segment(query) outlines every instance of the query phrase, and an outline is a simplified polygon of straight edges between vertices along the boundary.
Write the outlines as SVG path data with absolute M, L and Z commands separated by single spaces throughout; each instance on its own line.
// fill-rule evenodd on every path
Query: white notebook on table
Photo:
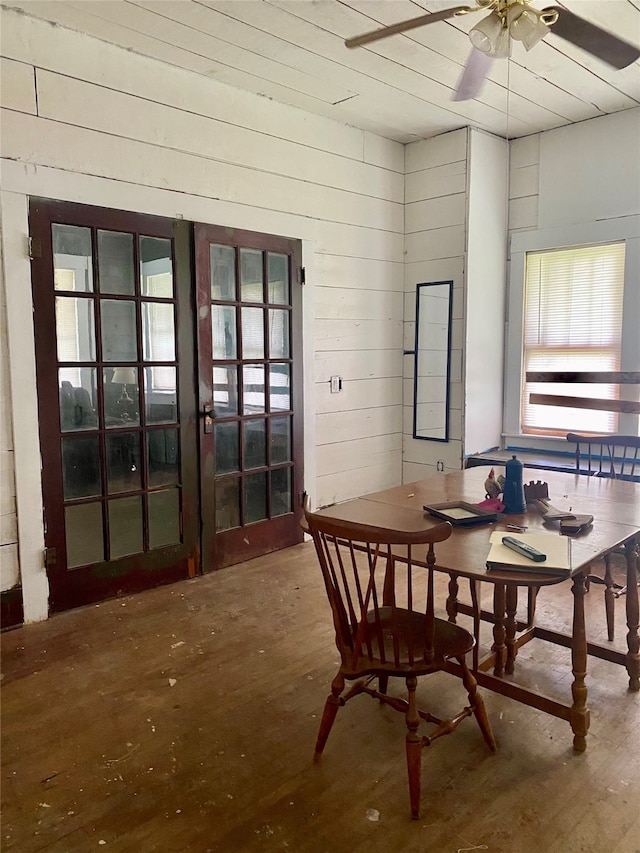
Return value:
M 490 540 L 491 546 L 487 561 L 487 569 L 494 569 L 520 571 L 536 573 L 570 574 L 570 544 L 568 538 L 550 532 L 528 533 L 514 533 L 496 530 L 491 533 Z M 547 558 L 542 562 L 536 562 L 501 543 L 504 536 L 509 536 L 528 545 L 545 554 Z

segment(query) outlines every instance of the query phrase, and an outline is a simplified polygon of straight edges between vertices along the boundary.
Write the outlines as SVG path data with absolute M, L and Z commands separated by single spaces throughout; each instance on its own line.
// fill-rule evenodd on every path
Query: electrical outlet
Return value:
M 339 393 L 342 389 L 342 381 L 341 377 L 337 376 L 331 376 L 330 381 L 330 387 L 331 393 Z

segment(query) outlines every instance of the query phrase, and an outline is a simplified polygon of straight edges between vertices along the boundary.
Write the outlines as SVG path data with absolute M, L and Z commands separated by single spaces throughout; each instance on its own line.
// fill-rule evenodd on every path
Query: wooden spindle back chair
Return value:
M 640 482 L 640 436 L 621 435 L 617 434 L 606 435 L 569 433 L 565 436 L 569 442 L 576 445 L 575 454 L 576 473 L 583 473 L 616 479 L 630 480 Z
M 569 442 L 576 444 L 575 455 L 576 473 L 640 482 L 640 437 L 616 434 L 606 435 L 569 433 L 565 436 Z M 613 554 L 609 553 L 604 558 L 604 573 L 600 574 L 594 568 L 590 569 L 587 579 L 587 590 L 591 582 L 605 586 L 605 611 L 608 639 L 613 642 L 615 633 L 614 618 L 614 606 L 616 598 L 626 593 L 626 585 L 615 582 L 612 569 Z M 637 574 L 640 580 L 640 554 L 636 548 L 635 558 Z
M 412 818 L 419 818 L 421 750 L 443 735 L 453 732 L 464 718 L 474 714 L 490 751 L 495 751 L 495 741 L 476 681 L 464 658 L 474 647 L 474 636 L 459 626 L 435 616 L 434 589 L 435 544 L 451 536 L 451 525 L 446 522 L 415 532 L 388 529 L 333 519 L 305 510 L 305 519 L 314 541 L 333 615 L 336 644 L 342 660 L 325 704 L 315 749 L 315 761 L 321 756 L 339 708 L 356 695 L 364 692 L 404 714 L 407 728 L 406 749 Z M 438 671 L 448 671 L 460 677 L 467 692 L 469 704 L 454 717 L 443 720 L 417 707 L 416 692 L 417 678 Z M 408 699 L 387 695 L 389 677 L 405 678 Z M 421 720 L 437 726 L 428 736 L 417 734 Z M 344 693 L 346 681 L 356 682 Z

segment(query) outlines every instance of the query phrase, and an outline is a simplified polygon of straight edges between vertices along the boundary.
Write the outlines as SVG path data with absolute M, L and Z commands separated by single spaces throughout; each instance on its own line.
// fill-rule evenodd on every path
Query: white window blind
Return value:
M 612 432 L 617 431 L 618 413 L 554 406 L 529 404 L 530 393 L 537 393 L 608 399 L 617 399 L 619 386 L 599 384 L 526 383 L 526 371 L 619 371 L 620 367 L 624 278 L 625 244 L 622 242 L 526 254 L 523 353 L 523 388 L 521 408 L 521 428 L 523 433 L 562 435 L 569 431 Z

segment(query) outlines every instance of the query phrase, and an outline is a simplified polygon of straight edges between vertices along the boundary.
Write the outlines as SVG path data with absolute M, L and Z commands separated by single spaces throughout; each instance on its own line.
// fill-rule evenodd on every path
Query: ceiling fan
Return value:
M 640 49 L 560 6 L 550 6 L 538 11 L 531 4 L 531 0 L 475 0 L 475 6 L 455 6 L 438 12 L 430 13 L 375 30 L 346 40 L 345 45 L 350 49 L 419 27 L 454 17 L 484 10 L 490 12 L 469 31 L 472 50 L 453 96 L 454 100 L 471 100 L 479 93 L 494 58 L 509 58 L 513 41 L 520 41 L 528 52 L 550 32 L 570 42 L 617 69 L 625 68 L 640 57 Z

